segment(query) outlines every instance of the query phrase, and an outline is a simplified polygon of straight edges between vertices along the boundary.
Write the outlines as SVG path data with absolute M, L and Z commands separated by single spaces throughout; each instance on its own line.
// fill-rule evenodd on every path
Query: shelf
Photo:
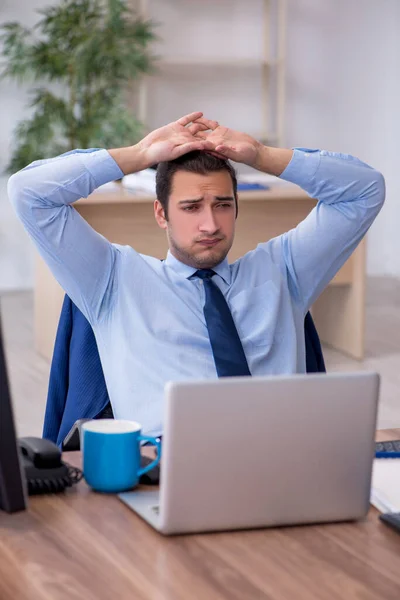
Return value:
M 160 69 L 165 68 L 197 67 L 230 68 L 261 68 L 276 66 L 279 62 L 279 60 L 268 61 L 261 59 L 251 59 L 237 58 L 239 59 L 230 58 L 214 60 L 210 58 L 195 57 L 191 58 L 183 57 L 178 57 L 159 60 L 157 65 Z
M 268 146 L 279 146 L 283 145 L 286 34 L 285 19 L 287 0 L 260 0 L 256 12 L 249 11 L 246 4 L 237 0 L 230 12 L 234 22 L 226 27 L 226 17 L 216 1 L 209 6 L 216 4 L 216 11 L 202 11 L 200 19 L 195 20 L 193 11 L 184 3 L 158 1 L 153 5 L 151 0 L 135 0 L 144 18 L 152 18 L 165 27 L 165 35 L 160 34 L 160 39 L 153 49 L 156 59 L 155 70 L 152 75 L 141 78 L 136 111 L 141 122 L 149 124 L 155 120 L 159 123 L 167 122 L 175 116 L 179 106 L 193 105 L 198 97 L 203 99 L 208 112 L 214 112 L 210 107 L 216 106 L 215 112 L 220 112 L 229 120 L 235 122 L 237 129 L 252 134 L 251 129 L 261 131 L 255 138 Z M 245 113 L 246 94 L 251 94 L 251 105 L 254 115 L 246 113 L 245 120 L 246 125 L 240 126 L 240 115 Z M 196 43 L 204 30 L 211 36 L 212 44 Z M 222 57 L 218 46 L 219 39 L 214 36 L 221 32 L 229 42 L 221 45 Z M 188 24 L 189 29 L 183 33 L 176 29 L 177 15 L 182 28 Z M 232 31 L 240 31 L 241 43 L 237 44 Z M 217 20 L 223 19 L 220 30 Z

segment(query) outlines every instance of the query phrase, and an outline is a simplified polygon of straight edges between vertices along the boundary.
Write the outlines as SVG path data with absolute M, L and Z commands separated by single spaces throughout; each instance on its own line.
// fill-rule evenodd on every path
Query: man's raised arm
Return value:
M 9 197 L 20 219 L 59 283 L 92 324 L 101 317 L 100 313 L 107 310 L 113 300 L 115 267 L 119 251 L 102 236 L 92 229 L 71 205 L 77 200 L 90 194 L 101 185 L 120 178 L 125 174 L 141 170 L 159 161 L 170 160 L 190 151 L 207 148 L 207 142 L 195 138 L 194 134 L 215 123 L 202 118 L 202 114 L 197 111 L 153 132 L 136 145 L 126 148 L 110 150 L 76 150 L 52 159 L 36 161 L 10 178 L 8 186 Z
M 385 198 L 385 184 L 382 174 L 353 156 L 325 151 L 298 148 L 293 150 L 267 147 L 248 135 L 218 125 L 209 132 L 200 131 L 195 135 L 214 144 L 213 152 L 220 156 L 247 164 L 261 171 L 275 175 L 300 186 L 313 198 L 318 199 L 318 204 L 296 228 L 260 246 L 270 253 L 278 261 L 284 260 L 290 286 L 292 293 L 306 311 L 354 250 L 371 225 L 382 206 Z

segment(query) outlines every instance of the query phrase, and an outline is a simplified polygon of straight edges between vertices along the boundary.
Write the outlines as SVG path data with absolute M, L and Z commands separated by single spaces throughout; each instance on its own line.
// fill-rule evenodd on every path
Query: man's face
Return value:
M 166 221 L 163 209 L 158 199 L 155 203 L 155 216 L 160 227 L 166 230 L 168 238 L 170 251 L 178 260 L 195 268 L 213 268 L 225 258 L 232 245 L 234 237 L 236 209 L 231 176 L 227 171 L 223 170 L 203 175 L 178 170 L 173 176 L 171 192 L 168 205 L 168 221 Z

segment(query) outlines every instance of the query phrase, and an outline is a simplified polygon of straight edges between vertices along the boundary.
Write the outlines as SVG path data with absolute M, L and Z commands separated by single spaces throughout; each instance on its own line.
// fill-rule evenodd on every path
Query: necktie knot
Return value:
M 196 271 L 193 276 L 196 277 L 197 277 L 203 280 L 207 279 L 211 279 L 216 273 L 211 269 L 200 269 Z

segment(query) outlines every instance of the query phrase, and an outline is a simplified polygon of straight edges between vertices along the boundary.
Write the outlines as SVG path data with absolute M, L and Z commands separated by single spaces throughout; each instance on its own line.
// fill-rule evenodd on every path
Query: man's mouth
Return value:
M 210 247 L 214 246 L 222 240 L 220 239 L 212 238 L 214 239 L 204 239 L 197 242 L 198 243 L 201 245 L 208 247 Z

